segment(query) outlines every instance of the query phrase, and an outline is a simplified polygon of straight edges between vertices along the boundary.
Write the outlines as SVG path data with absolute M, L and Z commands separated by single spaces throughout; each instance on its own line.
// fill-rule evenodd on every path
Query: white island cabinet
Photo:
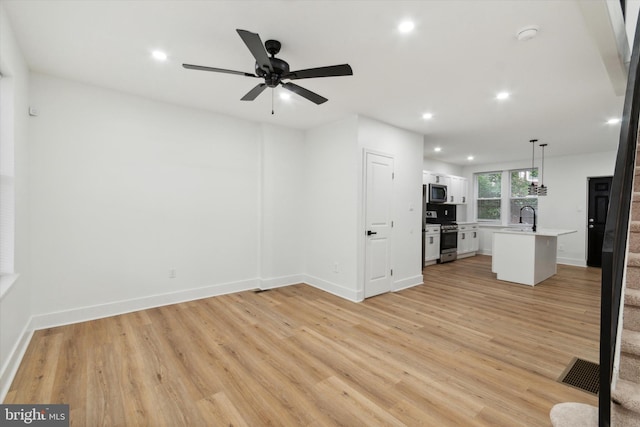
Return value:
M 497 279 L 512 282 L 533 286 L 556 274 L 557 270 L 557 236 L 578 232 L 574 230 L 564 230 L 540 229 L 535 232 L 507 228 L 493 232 L 492 271 L 497 274 Z

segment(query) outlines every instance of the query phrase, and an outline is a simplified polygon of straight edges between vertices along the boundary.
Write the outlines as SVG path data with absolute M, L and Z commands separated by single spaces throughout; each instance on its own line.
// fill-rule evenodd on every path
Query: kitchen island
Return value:
M 506 228 L 493 233 L 492 267 L 492 271 L 498 275 L 496 279 L 533 286 L 556 274 L 557 270 L 557 236 L 578 232 L 574 230 L 539 229 L 535 232 L 527 230 L 512 228 Z

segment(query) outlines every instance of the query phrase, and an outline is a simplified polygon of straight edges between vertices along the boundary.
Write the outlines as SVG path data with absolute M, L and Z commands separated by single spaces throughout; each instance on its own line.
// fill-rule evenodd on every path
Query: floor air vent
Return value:
M 560 377 L 559 381 L 563 383 L 590 393 L 596 395 L 598 394 L 599 388 L 599 364 L 576 358 L 574 358 Z

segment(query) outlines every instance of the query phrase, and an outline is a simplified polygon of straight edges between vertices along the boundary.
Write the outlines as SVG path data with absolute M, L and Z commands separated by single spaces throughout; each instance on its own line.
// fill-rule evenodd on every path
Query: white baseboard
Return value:
M 464 252 L 466 253 L 461 253 L 457 254 L 457 259 L 462 259 L 475 256 L 479 252 Z
M 424 278 L 422 274 L 416 276 L 400 280 L 393 283 L 393 287 L 392 291 L 396 292 L 416 286 L 424 283 Z
M 133 299 L 77 308 L 32 316 L 28 324 L 26 324 L 19 340 L 14 346 L 0 373 L 0 402 L 4 400 L 33 334 L 35 330 L 98 319 L 156 307 L 255 289 L 271 289 L 300 283 L 304 283 L 353 302 L 360 302 L 364 300 L 364 291 L 349 289 L 337 284 L 307 275 L 292 275 L 266 279 L 253 279 L 209 286 Z M 418 285 L 423 283 L 423 275 L 401 280 L 393 284 L 396 291 Z
M 557 259 L 557 263 L 560 264 L 576 266 L 582 267 L 586 267 L 586 261 L 582 259 L 567 258 L 559 257 Z
M 31 327 L 35 330 L 98 319 L 156 307 L 189 301 L 259 288 L 261 283 L 260 279 L 251 279 L 242 281 L 233 282 L 174 292 L 127 300 L 113 302 L 97 305 L 77 308 L 56 312 L 37 315 L 32 318 Z
M 346 288 L 337 284 L 323 280 L 313 276 L 305 275 L 303 282 L 309 285 L 317 288 L 324 291 L 335 295 L 354 302 L 360 302 L 364 300 L 364 292 Z
M 19 339 L 15 344 L 11 351 L 8 359 L 0 371 L 0 403 L 4 401 L 13 380 L 32 337 L 33 333 L 33 329 L 31 326 L 32 317 L 31 321 L 25 324 Z
M 305 283 L 305 275 L 292 275 L 290 276 L 284 276 L 275 278 L 265 279 L 260 279 L 260 290 L 273 289 L 301 283 Z

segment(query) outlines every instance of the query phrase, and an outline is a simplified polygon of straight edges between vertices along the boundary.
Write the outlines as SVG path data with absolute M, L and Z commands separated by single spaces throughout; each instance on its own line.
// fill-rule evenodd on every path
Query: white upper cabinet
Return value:
M 466 204 L 468 197 L 468 181 L 465 177 L 450 176 L 451 184 L 448 188 L 449 196 L 449 203 L 460 204 Z
M 434 173 L 434 172 L 423 171 L 423 184 L 440 184 L 450 186 L 451 184 L 451 176 L 443 174 Z
M 447 203 L 454 204 L 466 204 L 468 201 L 468 181 L 466 178 L 457 176 L 435 173 L 436 172 L 423 171 L 423 184 L 441 184 L 447 186 L 448 194 Z

